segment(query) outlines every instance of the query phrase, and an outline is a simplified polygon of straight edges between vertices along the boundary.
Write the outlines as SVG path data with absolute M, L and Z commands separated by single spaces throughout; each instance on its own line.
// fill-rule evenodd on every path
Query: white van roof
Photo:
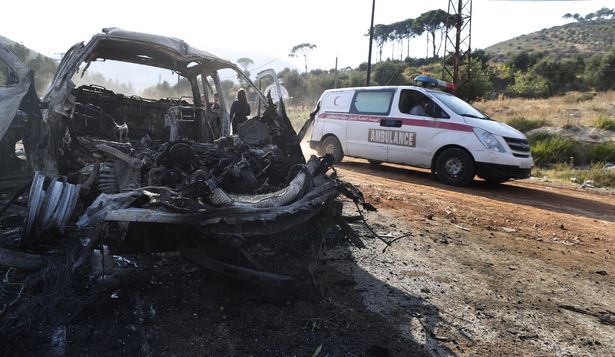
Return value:
M 444 93 L 454 95 L 445 91 L 440 90 L 432 88 L 426 88 L 417 86 L 407 85 L 401 85 L 397 86 L 380 86 L 358 87 L 350 87 L 344 88 L 328 89 L 323 92 L 321 99 L 324 95 L 328 93 L 343 92 L 353 92 L 359 90 L 379 90 L 392 89 L 396 90 L 403 89 L 409 89 L 418 91 L 426 94 L 435 92 L 440 93 Z

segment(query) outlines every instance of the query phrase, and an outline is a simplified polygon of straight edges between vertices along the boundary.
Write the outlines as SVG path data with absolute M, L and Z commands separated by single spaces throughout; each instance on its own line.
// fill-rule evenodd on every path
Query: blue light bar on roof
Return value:
M 457 88 L 454 83 L 447 82 L 440 80 L 424 75 L 420 75 L 414 78 L 417 85 L 427 88 L 428 87 L 436 87 L 446 91 L 455 92 Z

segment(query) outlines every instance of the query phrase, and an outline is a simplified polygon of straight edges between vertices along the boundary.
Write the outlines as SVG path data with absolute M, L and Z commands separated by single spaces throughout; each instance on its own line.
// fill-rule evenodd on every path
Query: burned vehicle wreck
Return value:
M 33 270 L 44 264 L 50 248 L 69 238 L 79 242 L 79 254 L 71 264 L 74 271 L 94 259 L 111 260 L 113 254 L 179 251 L 187 260 L 216 272 L 253 281 L 277 285 L 293 284 L 313 280 L 308 266 L 307 278 L 275 271 L 276 267 L 266 266 L 259 259 L 295 238 L 306 240 L 306 249 L 318 253 L 329 230 L 333 227 L 355 245 L 362 244 L 342 217 L 342 202 L 335 198 L 342 194 L 369 209 L 357 188 L 337 178 L 330 156 L 305 158 L 299 145 L 302 136 L 296 134 L 285 112 L 283 103 L 264 96 L 241 70 L 233 63 L 192 47 L 177 39 L 110 28 L 95 36 L 87 43 L 76 44 L 65 54 L 52 81 L 40 102 L 33 91 L 29 72 L 22 68 L 12 69 L 18 76 L 19 90 L 14 90 L 11 104 L 0 119 L 2 129 L 13 127 L 16 134 L 6 140 L 9 153 L 17 141 L 23 144 L 31 179 L 24 216 L 23 225 L 9 234 L 11 244 L 0 247 L 0 264 Z M 76 84 L 94 63 L 123 62 L 168 70 L 187 84 L 189 95 L 172 98 L 148 99 L 140 96 L 123 94 L 97 84 Z M 231 70 L 251 92 L 257 112 L 234 133 L 230 132 L 228 98 L 222 98 L 219 110 L 208 104 L 214 92 L 223 92 L 220 70 Z M 122 280 L 122 271 L 106 263 L 96 279 L 116 284 Z M 9 207 L 21 193 L 17 188 L 4 207 Z

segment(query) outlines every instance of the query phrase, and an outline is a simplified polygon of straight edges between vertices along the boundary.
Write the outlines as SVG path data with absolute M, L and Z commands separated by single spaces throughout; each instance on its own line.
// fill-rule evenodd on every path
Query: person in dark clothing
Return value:
M 237 95 L 237 99 L 232 103 L 230 111 L 230 118 L 232 126 L 233 134 L 237 133 L 237 131 L 240 125 L 247 121 L 247 116 L 250 115 L 251 109 L 249 104 L 247 100 L 246 93 L 244 89 L 239 89 Z
M 210 108 L 214 110 L 218 110 L 221 108 L 220 105 L 219 101 L 219 97 L 218 93 L 214 93 L 213 96 L 213 101 L 214 102 L 210 103 Z

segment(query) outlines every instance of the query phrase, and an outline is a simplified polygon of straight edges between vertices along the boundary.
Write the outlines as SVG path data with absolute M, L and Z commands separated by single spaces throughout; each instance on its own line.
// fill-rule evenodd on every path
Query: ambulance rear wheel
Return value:
M 472 182 L 475 173 L 475 169 L 473 160 L 469 153 L 462 149 L 456 148 L 450 148 L 441 153 L 437 159 L 436 164 L 436 172 L 439 180 L 447 184 L 455 186 L 465 186 Z
M 332 136 L 328 136 L 322 141 L 321 148 L 321 155 L 329 154 L 333 156 L 334 160 L 334 163 L 338 163 L 342 161 L 344 155 L 342 149 L 341 145 L 339 141 L 336 137 Z

